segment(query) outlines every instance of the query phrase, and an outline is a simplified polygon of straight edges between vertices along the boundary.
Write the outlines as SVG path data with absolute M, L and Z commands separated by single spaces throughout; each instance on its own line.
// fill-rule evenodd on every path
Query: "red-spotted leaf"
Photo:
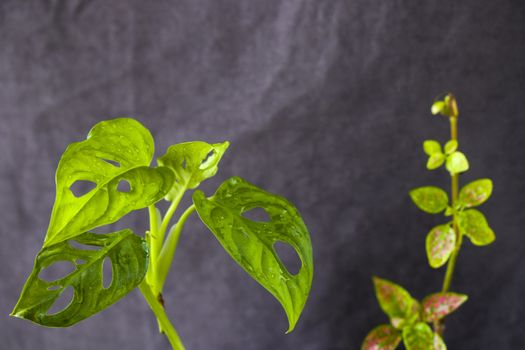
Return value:
M 369 332 L 362 344 L 361 350 L 393 350 L 397 347 L 401 340 L 401 334 L 398 330 L 393 327 L 389 325 L 380 325 Z
M 492 181 L 489 179 L 479 179 L 468 184 L 464 186 L 461 190 L 459 194 L 459 201 L 461 205 L 467 208 L 471 207 L 478 206 L 485 202 L 491 195 L 493 187 Z
M 406 350 L 434 350 L 434 334 L 431 329 L 430 326 L 422 322 L 420 322 L 413 325 L 405 327 L 403 330 L 403 339 Z
M 426 297 L 422 302 L 421 316 L 423 321 L 427 322 L 431 322 L 439 320 L 443 318 L 454 311 L 460 306 L 468 299 L 467 295 L 460 294 L 448 292 L 449 293 L 438 293 L 432 294 Z
M 426 240 L 426 251 L 430 266 L 434 268 L 438 268 L 444 265 L 448 260 L 455 247 L 456 241 L 456 235 L 452 227 L 448 224 L 445 224 L 434 227 L 428 234 Z
M 432 214 L 436 214 L 441 212 L 447 208 L 448 202 L 448 196 L 446 192 L 441 189 L 437 187 L 429 186 L 417 188 L 412 190 L 409 194 L 411 198 L 417 207 L 426 212 Z
M 375 276 L 373 280 L 375 287 L 376 296 L 381 308 L 390 318 L 393 326 L 397 328 L 401 328 L 406 324 L 405 320 L 413 320 L 414 316 L 419 308 L 413 305 L 417 303 L 405 289 L 398 285 L 387 280 L 381 279 Z
M 487 245 L 491 243 L 495 240 L 495 235 L 493 231 L 489 226 L 485 217 L 481 212 L 475 209 L 470 209 L 459 213 L 458 222 L 460 230 L 462 233 L 468 236 L 474 245 L 481 246 Z

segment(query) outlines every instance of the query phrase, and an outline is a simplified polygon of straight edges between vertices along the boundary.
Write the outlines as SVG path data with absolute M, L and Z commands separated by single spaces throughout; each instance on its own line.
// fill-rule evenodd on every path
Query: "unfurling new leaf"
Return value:
M 380 325 L 372 330 L 366 337 L 361 347 L 361 350 L 392 350 L 396 349 L 401 340 L 401 332 L 392 326 L 388 325 Z
M 200 141 L 192 141 L 173 145 L 169 147 L 165 155 L 158 158 L 159 165 L 168 167 L 172 169 L 176 175 L 172 188 L 166 198 L 167 200 L 171 201 L 186 190 L 195 188 L 203 181 L 215 175 L 218 170 L 218 164 L 229 145 L 228 141 L 216 144 L 210 144 Z
M 435 214 L 439 213 L 443 211 L 447 208 L 448 202 L 448 196 L 446 192 L 441 189 L 437 187 L 429 186 L 417 188 L 412 190 L 409 194 L 414 203 L 422 210 L 426 212 L 431 214 Z
M 475 209 L 470 209 L 459 213 L 458 220 L 460 231 L 464 234 L 469 237 L 473 244 L 480 246 L 487 245 L 491 243 L 495 240 L 495 234 L 489 226 L 485 217 L 481 212 Z
M 426 251 L 430 266 L 434 268 L 438 268 L 444 265 L 448 260 L 455 247 L 456 241 L 456 234 L 450 224 L 445 224 L 434 227 L 428 234 L 426 240 Z
M 237 177 L 233 177 L 223 183 L 218 189 L 214 196 L 208 198 L 200 191 L 196 191 L 193 196 L 194 204 L 201 219 L 212 232 L 232 258 L 249 274 L 273 295 L 278 299 L 287 314 L 289 322 L 289 332 L 293 330 L 304 306 L 311 286 L 313 274 L 313 266 L 312 247 L 308 231 L 297 210 L 290 202 L 283 198 L 265 191 Z M 289 272 L 279 257 L 273 245 L 278 242 L 283 242 L 292 246 L 300 258 L 302 265 L 298 273 L 294 275 Z M 255 208 L 262 208 L 269 215 L 269 222 L 258 222 L 245 218 L 243 214 Z
M 24 318 L 42 325 L 54 327 L 63 327 L 70 326 L 106 308 L 121 299 L 141 282 L 145 275 L 147 268 L 147 247 L 144 241 L 129 230 L 123 230 L 114 233 L 102 234 L 85 233 L 74 238 L 76 242 L 86 246 L 86 250 L 74 248 L 66 241 L 45 247 L 37 256 L 34 268 L 24 287 L 19 301 L 12 312 L 13 316 Z M 46 281 L 39 276 L 43 270 L 58 262 L 69 262 L 75 266 L 75 270 L 65 276 L 54 281 Z M 65 290 L 72 287 L 74 291 L 74 296 L 70 304 L 63 310 L 57 313 L 50 314 L 49 310 Z M 111 284 L 105 289 L 103 282 L 102 266 L 105 259 L 110 259 L 113 273 Z M 88 246 L 95 247 L 99 250 L 89 250 Z
M 120 118 L 98 123 L 92 128 L 85 141 L 70 144 L 62 156 L 56 172 L 56 198 L 44 244 L 45 247 L 70 239 L 94 228 L 115 222 L 133 210 L 144 208 L 164 197 L 171 187 L 174 180 L 174 174 L 170 169 L 163 167 L 154 169 L 148 168 L 155 150 L 152 137 L 148 130 L 135 120 L 127 118 Z M 88 192 L 77 196 L 70 188 L 78 181 L 86 181 L 93 184 L 94 188 Z M 118 189 L 121 182 L 129 183 L 129 189 L 125 191 Z
M 411 326 L 405 327 L 403 330 L 403 339 L 406 350 L 434 350 L 434 334 L 429 325 L 423 322 L 419 322 Z

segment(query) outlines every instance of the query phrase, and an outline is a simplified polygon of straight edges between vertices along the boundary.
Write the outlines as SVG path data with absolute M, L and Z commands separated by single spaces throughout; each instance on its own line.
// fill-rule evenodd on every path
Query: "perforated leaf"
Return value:
M 495 240 L 495 235 L 493 231 L 489 226 L 485 217 L 481 212 L 475 209 L 470 209 L 459 213 L 458 220 L 460 231 L 464 234 L 469 237 L 473 244 L 480 246 L 487 245 L 491 243 Z
M 154 169 L 149 168 L 154 150 L 153 140 L 148 130 L 135 120 L 126 118 L 120 118 L 98 123 L 92 128 L 85 141 L 70 144 L 62 156 L 56 172 L 56 197 L 49 226 L 44 243 L 44 247 L 72 238 L 93 228 L 115 222 L 131 211 L 146 207 L 162 198 L 170 189 L 174 180 L 174 173 L 166 167 Z M 77 183 L 88 182 L 94 187 L 86 193 L 75 194 L 71 189 Z M 128 186 L 124 189 L 118 188 L 121 183 Z
M 488 200 L 492 193 L 493 185 L 491 179 L 479 179 L 468 184 L 464 186 L 461 190 L 459 194 L 459 201 L 461 205 L 467 208 L 481 205 L 483 203 Z
M 448 260 L 455 247 L 456 241 L 456 235 L 452 227 L 448 224 L 445 224 L 434 227 L 428 234 L 426 240 L 426 251 L 430 266 L 434 268 L 438 268 L 444 265 Z
M 123 297 L 139 284 L 144 277 L 147 269 L 148 254 L 145 242 L 129 230 L 124 230 L 105 235 L 86 233 L 75 237 L 75 241 L 83 245 L 96 247 L 97 250 L 82 249 L 74 248 L 66 241 L 43 248 L 36 258 L 34 268 L 24 287 L 19 300 L 13 311 L 12 316 L 23 318 L 45 326 L 58 327 L 70 326 L 108 307 Z M 56 263 L 67 261 L 75 265 L 75 270 L 67 275 L 54 281 L 46 281 L 39 276 L 42 271 Z M 61 295 L 70 287 L 74 288 L 74 297 L 69 305 L 57 313 L 51 314 L 49 310 Z M 111 259 L 112 273 L 112 280 L 110 286 L 104 289 L 103 280 L 103 263 L 106 258 Z
M 373 280 L 377 299 L 381 308 L 390 318 L 392 325 L 397 328 L 402 328 L 408 323 L 415 321 L 419 311 L 419 306 L 417 301 L 413 299 L 409 293 L 402 287 L 390 281 L 376 277 L 374 277 Z
M 305 305 L 311 286 L 313 274 L 313 265 L 312 248 L 309 233 L 296 208 L 284 198 L 265 191 L 237 177 L 233 177 L 223 183 L 218 189 L 214 196 L 208 199 L 201 191 L 196 191 L 192 197 L 199 216 L 208 228 L 212 231 L 223 247 L 240 266 L 273 295 L 282 305 L 288 317 L 289 323 L 289 328 L 288 332 L 292 331 Z M 290 245 L 294 249 L 301 261 L 302 265 L 298 273 L 294 275 L 290 273 L 278 255 L 273 245 L 277 242 L 283 242 Z M 256 221 L 245 218 L 244 213 L 256 208 L 262 208 L 270 218 L 266 221 Z
M 380 325 L 372 330 L 366 337 L 361 347 L 361 350 L 392 350 L 396 349 L 401 340 L 401 333 L 395 328 L 389 325 Z
M 228 141 L 221 143 L 213 144 L 197 141 L 176 144 L 169 147 L 165 155 L 158 158 L 158 164 L 171 168 L 175 172 L 176 176 L 173 186 L 166 198 L 171 201 L 179 194 L 187 189 L 191 189 L 195 188 L 203 181 L 215 175 L 218 170 L 218 166 L 219 162 L 229 145 Z
M 422 210 L 428 213 L 432 214 L 436 214 L 441 212 L 445 210 L 448 204 L 448 196 L 446 192 L 441 189 L 437 187 L 431 186 L 427 186 L 418 188 L 412 190 L 409 194 L 414 203 Z
M 432 294 L 424 298 L 421 304 L 422 306 L 421 312 L 422 318 L 425 322 L 431 322 L 439 320 L 456 310 L 459 307 L 468 299 L 467 295 L 460 294 L 449 292 L 445 293 L 438 293 Z
M 434 350 L 434 334 L 431 329 L 430 326 L 422 322 L 420 322 L 413 325 L 403 328 L 403 339 L 406 350 Z

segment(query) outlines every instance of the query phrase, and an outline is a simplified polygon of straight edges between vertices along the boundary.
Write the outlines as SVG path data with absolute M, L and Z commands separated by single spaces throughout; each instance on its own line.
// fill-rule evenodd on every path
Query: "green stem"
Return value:
M 462 243 L 462 235 L 458 228 L 456 211 L 454 211 L 453 218 L 453 227 L 456 237 L 456 243 L 448 262 L 445 276 L 442 288 L 442 293 L 448 292 L 450 290 L 457 259 Z M 457 203 L 459 188 L 459 175 L 456 173 L 451 176 L 451 197 L 452 207 L 455 208 Z M 451 136 L 451 140 L 457 140 L 457 115 L 450 117 Z M 441 336 L 444 334 L 444 321 L 436 321 L 434 324 L 434 330 Z
M 171 323 L 166 313 L 164 308 L 161 304 L 157 298 L 153 293 L 150 286 L 144 281 L 138 286 L 148 304 L 155 315 L 158 321 L 161 326 L 162 332 L 168 339 L 170 343 L 173 350 L 186 350 L 177 332 Z
M 178 221 L 171 229 L 159 255 L 157 262 L 158 269 L 157 280 L 158 285 L 161 292 L 172 263 L 174 255 L 182 229 L 187 219 L 195 210 L 195 206 L 191 204 L 191 206 L 187 208 Z
M 159 239 L 161 246 L 164 241 L 164 236 L 171 219 L 175 212 L 185 192 L 185 190 L 183 190 L 179 192 L 179 193 L 173 200 L 170 205 L 163 219 L 158 233 Z
M 149 283 L 154 283 L 156 278 L 155 274 L 157 269 L 156 268 L 156 258 L 158 255 L 160 249 L 160 245 L 158 243 L 158 221 L 157 210 L 154 204 L 147 207 L 148 208 L 150 223 L 149 239 L 150 245 L 150 260 L 149 267 L 147 273 L 147 278 L 146 278 Z

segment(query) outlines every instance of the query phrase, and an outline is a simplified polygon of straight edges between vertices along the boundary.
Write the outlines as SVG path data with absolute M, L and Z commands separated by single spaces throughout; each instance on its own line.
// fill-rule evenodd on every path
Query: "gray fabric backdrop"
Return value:
M 285 336 L 286 319 L 277 302 L 233 263 L 210 233 L 193 217 L 183 234 L 165 295 L 170 314 L 189 349 L 356 349 L 370 328 L 386 321 L 375 301 L 370 278 L 374 274 L 400 282 L 419 298 L 440 288 L 443 272 L 429 269 L 423 248 L 426 231 L 444 219 L 419 213 L 406 194 L 413 187 L 427 184 L 448 185 L 446 172 L 427 173 L 420 145 L 424 138 L 448 139 L 448 122 L 428 114 L 433 96 L 450 89 L 457 94 L 461 109 L 460 140 L 472 166 L 464 181 L 486 176 L 495 179 L 493 199 L 483 208 L 499 239 L 491 247 L 477 248 L 467 243 L 461 253 L 453 290 L 469 294 L 470 300 L 448 322 L 446 337 L 450 349 L 525 349 L 525 277 L 524 200 L 525 2 L 517 0 L 421 1 L 375 0 L 319 1 L 220 1 L 216 0 L 140 1 L 98 1 L 66 0 L 26 1 L 0 1 L 0 236 L 0 336 L 2 349 L 167 349 L 169 344 L 157 333 L 155 321 L 137 290 L 109 309 L 69 329 L 48 329 L 8 317 L 43 239 L 54 197 L 54 170 L 66 144 L 83 139 L 93 123 L 115 116 L 136 116 L 156 136 L 158 155 L 170 144 L 190 140 L 231 141 L 232 145 L 222 163 L 220 173 L 203 187 L 209 195 L 226 178 L 235 174 L 290 199 L 297 205 L 312 233 L 316 268 L 312 294 L 295 332 Z M 139 232 L 146 230 L 146 213 L 137 213 L 118 226 L 133 226 Z

